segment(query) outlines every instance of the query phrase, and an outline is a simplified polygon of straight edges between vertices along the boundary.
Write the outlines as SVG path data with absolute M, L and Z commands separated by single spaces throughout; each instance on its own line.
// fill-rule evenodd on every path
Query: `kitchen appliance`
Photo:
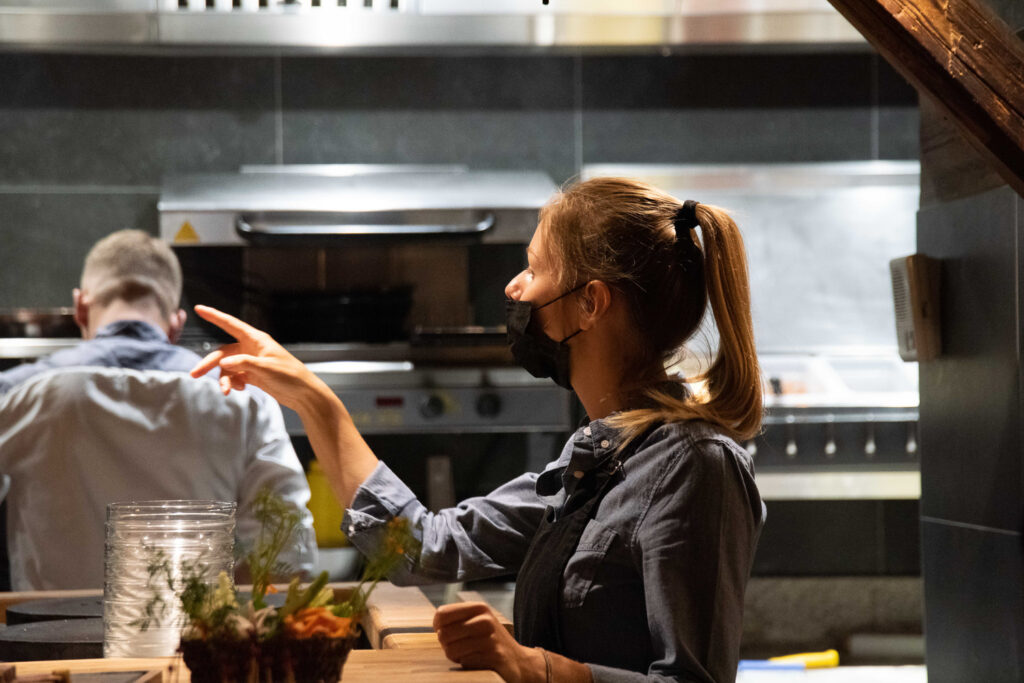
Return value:
M 174 247 L 183 265 L 186 304 L 203 303 L 222 308 L 272 333 L 336 392 L 377 453 L 395 469 L 402 468 L 431 508 L 454 504 L 461 478 L 452 454 L 466 452 L 470 445 L 483 454 L 474 486 L 485 486 L 488 471 L 538 469 L 555 456 L 575 421 L 573 396 L 547 380 L 537 380 L 513 364 L 502 328 L 505 283 L 520 269 L 542 205 L 558 190 L 548 176 L 539 172 L 475 171 L 459 166 L 304 165 L 242 168 L 239 173 L 183 176 L 166 180 L 159 201 L 160 235 Z M 192 316 L 182 341 L 201 353 L 218 345 L 224 337 Z M 304 431 L 296 415 L 286 410 L 287 429 L 300 441 Z M 496 462 L 516 456 L 512 465 Z

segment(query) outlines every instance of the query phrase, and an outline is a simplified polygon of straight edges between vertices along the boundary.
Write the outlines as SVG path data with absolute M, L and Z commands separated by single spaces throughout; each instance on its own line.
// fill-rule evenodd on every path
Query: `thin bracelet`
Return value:
M 534 648 L 540 650 L 543 656 L 545 663 L 545 683 L 552 683 L 552 671 L 551 664 L 548 651 L 539 647 Z

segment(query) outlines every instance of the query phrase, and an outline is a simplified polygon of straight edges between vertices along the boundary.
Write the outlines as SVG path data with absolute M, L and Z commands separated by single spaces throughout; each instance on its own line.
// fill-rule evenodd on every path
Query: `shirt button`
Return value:
M 585 427 L 583 431 L 584 435 L 589 436 L 591 436 L 591 430 L 589 426 L 587 427 Z
M 602 440 L 600 444 L 601 448 L 605 448 L 605 449 L 609 447 L 610 443 L 607 439 L 603 440 Z
M 576 479 L 580 479 L 584 476 L 584 472 L 580 470 L 573 471 L 573 475 Z

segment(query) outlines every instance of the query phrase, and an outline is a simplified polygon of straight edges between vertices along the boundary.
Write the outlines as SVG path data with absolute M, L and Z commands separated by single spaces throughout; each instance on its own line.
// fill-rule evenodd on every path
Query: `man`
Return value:
M 13 590 L 91 588 L 102 587 L 105 505 L 117 501 L 172 499 L 212 499 L 238 502 L 236 533 L 244 550 L 253 543 L 259 527 L 248 506 L 259 491 L 268 486 L 302 513 L 301 537 L 281 559 L 297 571 L 310 571 L 315 558 L 308 484 L 284 427 L 280 406 L 267 395 L 254 389 L 226 402 L 215 380 L 195 380 L 187 373 L 201 358 L 176 344 L 186 319 L 179 305 L 183 282 L 179 264 L 169 246 L 139 230 L 122 230 L 99 241 L 86 257 L 79 288 L 73 290 L 75 317 L 85 341 L 35 362 L 0 373 L 0 471 L 11 476 L 7 526 Z

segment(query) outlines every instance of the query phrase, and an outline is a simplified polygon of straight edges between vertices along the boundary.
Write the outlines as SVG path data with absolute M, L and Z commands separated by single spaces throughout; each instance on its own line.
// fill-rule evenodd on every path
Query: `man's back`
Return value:
M 12 478 L 8 502 L 8 541 L 13 589 L 102 587 L 105 504 L 115 501 L 169 499 L 203 499 L 234 500 L 239 502 L 238 537 L 252 539 L 256 532 L 256 522 L 245 514 L 250 500 L 265 485 L 303 508 L 310 494 L 275 403 L 269 410 L 264 396 L 247 392 L 223 396 L 215 380 L 196 380 L 181 372 L 95 367 L 69 367 L 43 371 L 22 382 L 0 398 L 0 469 Z M 297 568 L 307 569 L 313 560 L 311 535 L 307 524 L 305 545 L 289 558 Z

